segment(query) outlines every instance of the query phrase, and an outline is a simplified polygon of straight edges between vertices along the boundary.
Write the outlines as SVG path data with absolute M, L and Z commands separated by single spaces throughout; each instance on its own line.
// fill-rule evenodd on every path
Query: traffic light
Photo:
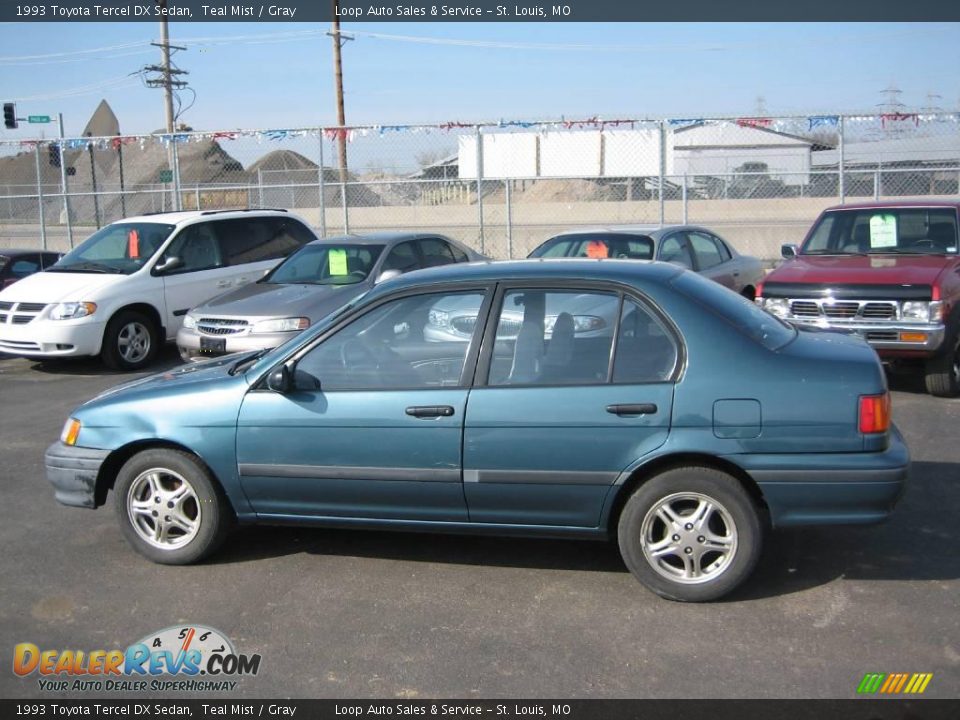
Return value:
M 18 126 L 16 115 L 15 103 L 3 103 L 4 122 L 6 129 L 16 129 Z
M 58 144 L 48 144 L 48 150 L 49 164 L 54 167 L 60 167 L 61 163 L 60 149 Z

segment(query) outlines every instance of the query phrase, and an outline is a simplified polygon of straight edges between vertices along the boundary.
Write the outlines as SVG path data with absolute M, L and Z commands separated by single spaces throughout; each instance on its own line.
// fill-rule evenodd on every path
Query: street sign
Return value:
M 28 118 L 28 123 L 38 124 L 51 123 L 51 117 L 46 115 L 29 115 Z
M 160 170 L 159 177 L 159 182 L 164 183 L 170 183 L 173 179 L 172 170 L 166 169 L 168 170 Z

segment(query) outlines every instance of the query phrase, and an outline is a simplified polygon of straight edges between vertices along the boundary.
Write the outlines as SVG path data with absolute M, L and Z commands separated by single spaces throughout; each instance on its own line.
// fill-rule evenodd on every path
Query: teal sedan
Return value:
M 274 350 L 234 355 L 147 377 L 108 391 L 76 409 L 46 456 L 47 476 L 63 504 L 96 509 L 113 493 L 120 526 L 133 548 L 162 564 L 190 564 L 212 555 L 236 522 L 603 539 L 615 538 L 625 563 L 639 581 L 664 598 L 686 601 L 712 601 L 742 584 L 758 562 L 766 529 L 810 524 L 871 523 L 887 518 L 906 487 L 909 454 L 892 421 L 884 371 L 874 351 L 857 337 L 794 329 L 728 289 L 672 264 L 606 259 L 472 263 L 420 271 L 389 280 Z M 479 307 L 466 339 L 430 335 L 439 306 Z M 595 318 L 586 330 L 574 320 L 582 315 Z

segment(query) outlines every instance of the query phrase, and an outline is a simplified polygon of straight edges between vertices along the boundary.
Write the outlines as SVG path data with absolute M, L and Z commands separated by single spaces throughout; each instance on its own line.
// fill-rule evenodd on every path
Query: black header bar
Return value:
M 342 22 L 554 22 L 699 21 L 722 22 L 767 21 L 867 21 L 875 22 L 960 21 L 960 3 L 941 0 L 804 0 L 774 0 L 760 4 L 754 0 L 685 0 L 679 3 L 668 3 L 652 0 L 564 0 L 508 2 L 504 0 L 376 1 L 341 0 L 339 12 Z M 167 0 L 165 9 L 157 0 L 87 0 L 27 1 L 7 0 L 0 5 L 0 22 L 156 22 L 164 13 L 173 22 L 330 22 L 333 18 L 333 3 L 327 0 L 224 1 L 212 0 Z

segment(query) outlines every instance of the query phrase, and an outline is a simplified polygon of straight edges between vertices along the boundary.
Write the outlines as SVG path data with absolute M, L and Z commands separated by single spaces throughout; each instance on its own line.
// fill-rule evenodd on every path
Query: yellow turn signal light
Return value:
M 81 422 L 73 418 L 70 418 L 65 425 L 61 438 L 62 442 L 67 445 L 72 446 L 76 444 L 81 428 Z
M 928 335 L 922 332 L 900 332 L 899 336 L 900 342 L 908 342 L 923 343 L 927 341 Z

